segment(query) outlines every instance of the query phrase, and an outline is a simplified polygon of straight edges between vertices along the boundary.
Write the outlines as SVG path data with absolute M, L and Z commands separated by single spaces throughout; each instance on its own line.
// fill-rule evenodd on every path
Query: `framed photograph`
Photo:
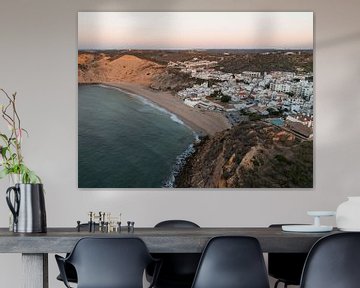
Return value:
M 313 138 L 314 116 L 313 53 L 313 12 L 78 12 L 78 188 L 313 188 Z

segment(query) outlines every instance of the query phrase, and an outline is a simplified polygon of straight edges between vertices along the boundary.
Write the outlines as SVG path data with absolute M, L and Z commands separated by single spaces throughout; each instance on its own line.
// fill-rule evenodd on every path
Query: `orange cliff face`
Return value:
M 132 55 L 125 55 L 115 59 L 113 59 L 103 53 L 81 53 L 78 57 L 78 83 L 108 83 L 131 82 L 148 86 L 151 84 L 153 78 L 164 72 L 167 67 L 154 62 L 142 59 Z

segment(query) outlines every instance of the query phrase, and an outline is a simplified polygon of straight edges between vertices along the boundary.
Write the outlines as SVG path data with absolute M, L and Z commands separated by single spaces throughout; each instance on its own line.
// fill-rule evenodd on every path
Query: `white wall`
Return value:
M 103 210 L 123 213 L 125 220 L 134 220 L 137 226 L 151 226 L 165 218 L 185 218 L 196 221 L 202 226 L 265 226 L 277 222 L 307 222 L 312 220 L 306 215 L 306 210 L 325 209 L 333 210 L 349 195 L 360 195 L 359 183 L 360 167 L 360 98 L 358 85 L 360 76 L 360 22 L 358 18 L 360 2 L 356 0 L 305 0 L 301 1 L 273 0 L 172 1 L 160 0 L 147 1 L 99 0 L 56 1 L 42 0 L 0 0 L 0 86 L 8 91 L 17 91 L 19 108 L 24 126 L 31 133 L 23 146 L 27 163 L 42 177 L 46 190 L 48 226 L 73 226 L 78 219 L 85 220 L 88 210 Z M 172 190 L 162 189 L 106 190 L 77 189 L 77 11 L 192 11 L 315 11 L 315 78 L 316 88 L 315 183 L 314 189 L 274 190 L 265 189 L 239 190 Z M 0 259 L 0 271 L 1 287 L 20 287 L 20 256 L 1 254 Z M 0 226 L 8 225 L 8 211 L 5 201 L 5 188 L 9 185 L 4 179 L 0 184 L 0 189 L 4 192 L 0 207 Z M 54 278 L 57 272 L 54 259 L 50 255 L 50 287 L 62 287 Z M 333 219 L 326 222 L 334 224 Z

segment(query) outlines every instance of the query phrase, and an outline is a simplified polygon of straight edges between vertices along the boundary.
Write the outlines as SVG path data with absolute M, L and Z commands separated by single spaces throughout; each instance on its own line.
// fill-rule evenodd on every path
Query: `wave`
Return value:
M 187 126 L 187 125 L 174 114 L 163 108 L 159 106 L 153 102 L 141 96 L 135 94 L 131 94 L 127 92 L 126 93 L 136 97 L 142 102 L 147 105 L 158 110 L 167 115 L 170 116 L 171 120 L 182 125 Z
M 140 95 L 124 90 L 118 87 L 111 86 L 102 84 L 99 84 L 100 87 L 112 89 L 120 91 L 123 93 L 130 95 L 136 98 L 142 102 L 142 103 L 151 107 L 169 116 L 171 120 L 182 125 L 183 125 L 192 130 L 188 125 L 186 125 L 181 119 L 180 120 L 176 114 L 172 113 L 165 109 L 161 107 L 155 103 L 150 100 L 147 99 Z
M 194 146 L 201 141 L 199 137 L 200 136 L 195 133 L 194 132 L 195 140 L 195 141 L 188 146 L 184 152 L 176 157 L 176 160 L 169 177 L 163 184 L 162 188 L 174 188 L 175 181 L 176 177 L 181 171 L 182 169 L 185 165 L 188 159 L 195 151 L 195 150 Z
M 153 108 L 167 115 L 171 120 L 188 128 L 193 132 L 194 138 L 194 142 L 189 145 L 185 150 L 185 151 L 176 157 L 175 163 L 172 168 L 170 175 L 163 183 L 162 188 L 174 188 L 176 176 L 180 173 L 182 169 L 185 165 L 188 159 L 195 151 L 195 145 L 201 141 L 199 135 L 174 114 L 163 108 L 158 105 L 150 100 L 142 96 L 122 89 L 118 87 L 105 85 L 103 84 L 97 84 L 104 88 L 112 89 L 117 90 L 128 95 L 132 96 L 140 101 L 144 104 Z

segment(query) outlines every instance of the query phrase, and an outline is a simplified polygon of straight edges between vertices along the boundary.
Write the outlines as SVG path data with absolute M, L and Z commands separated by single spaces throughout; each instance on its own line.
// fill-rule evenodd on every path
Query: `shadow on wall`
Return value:
M 325 195 L 330 191 L 338 191 L 331 200 L 324 197 L 324 201 L 341 202 L 346 196 L 351 195 L 358 194 L 354 187 L 358 186 L 357 180 L 360 170 L 360 157 L 356 147 L 360 144 L 359 129 L 358 124 L 360 120 L 360 116 L 358 112 L 360 108 L 360 96 L 357 88 L 360 78 L 360 60 L 358 57 L 358 53 L 360 46 L 360 31 L 349 33 L 344 32 L 343 35 L 317 41 L 315 47 L 315 71 L 316 101 L 315 99 L 316 112 L 315 137 L 316 155 L 315 159 L 323 159 L 319 162 L 315 163 L 316 171 L 316 186 L 319 191 Z M 328 181 L 329 177 L 329 172 L 325 167 L 331 167 L 331 173 L 338 178 L 337 181 Z
M 316 49 L 326 48 L 337 45 L 342 45 L 349 42 L 359 41 L 360 39 L 360 31 L 358 32 L 353 33 L 346 35 L 342 35 L 342 36 L 317 42 L 316 47 Z

